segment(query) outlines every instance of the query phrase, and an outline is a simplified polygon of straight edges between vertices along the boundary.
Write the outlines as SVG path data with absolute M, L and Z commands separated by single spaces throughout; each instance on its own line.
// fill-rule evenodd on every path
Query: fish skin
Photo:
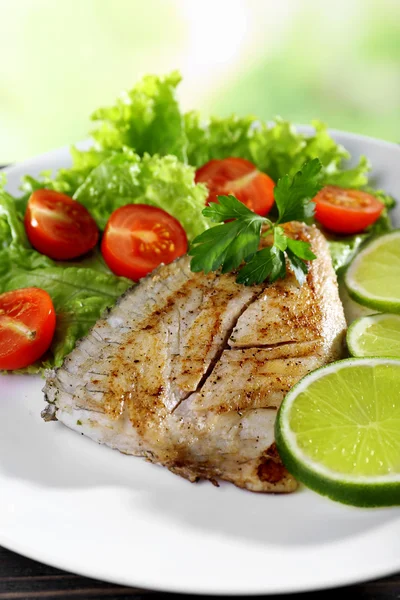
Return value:
M 48 406 L 42 414 L 46 420 L 56 419 L 73 429 L 124 453 L 144 457 L 192 481 L 204 478 L 216 483 L 221 479 L 255 492 L 292 492 L 298 484 L 284 467 L 275 446 L 274 425 L 277 411 L 287 391 L 308 372 L 341 357 L 346 324 L 326 241 L 317 228 L 293 222 L 284 228 L 292 238 L 310 242 L 317 257 L 311 264 L 305 285 L 299 286 L 292 273 L 275 283 L 247 287 L 235 283 L 235 274 L 195 273 L 190 272 L 190 258 L 185 256 L 170 264 L 161 266 L 122 296 L 114 307 L 101 319 L 66 358 L 61 368 L 47 372 L 44 391 Z

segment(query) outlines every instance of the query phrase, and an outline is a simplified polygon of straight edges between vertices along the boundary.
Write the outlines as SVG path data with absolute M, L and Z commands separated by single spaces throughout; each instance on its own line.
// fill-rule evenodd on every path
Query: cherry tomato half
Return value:
M 0 370 L 12 370 L 26 367 L 32 364 L 44 354 L 50 345 L 55 331 L 56 319 L 54 307 L 51 298 L 46 291 L 36 288 L 24 288 L 0 294 Z
M 273 191 L 275 184 L 271 178 L 267 175 L 258 171 L 254 164 L 244 159 L 235 157 L 232 157 L 218 160 L 215 159 L 210 161 L 197 170 L 195 178 L 196 183 L 205 183 L 210 191 L 206 202 L 217 202 L 217 195 L 227 195 L 232 194 L 240 201 L 256 213 L 263 216 L 267 214 L 273 205 L 274 199 Z
M 336 233 L 349 234 L 353 234 L 361 232 L 367 227 L 375 222 L 379 218 L 385 206 L 374 196 L 363 191 L 351 189 L 346 189 L 334 186 L 325 186 L 317 195 L 314 199 L 316 204 L 315 217 L 326 229 Z
M 25 215 L 25 228 L 30 242 L 35 249 L 55 260 L 65 260 L 75 258 L 88 252 L 97 244 L 99 233 L 96 223 L 85 207 L 68 196 L 52 190 L 41 189 L 32 193 L 28 203 Z
M 180 223 L 172 216 L 164 210 L 147 205 L 139 204 L 129 204 L 114 211 L 109 219 L 104 232 L 101 248 L 103 256 L 108 266 L 115 274 L 129 278 L 135 281 L 146 275 L 162 263 L 167 264 L 187 252 L 188 243 L 186 234 Z

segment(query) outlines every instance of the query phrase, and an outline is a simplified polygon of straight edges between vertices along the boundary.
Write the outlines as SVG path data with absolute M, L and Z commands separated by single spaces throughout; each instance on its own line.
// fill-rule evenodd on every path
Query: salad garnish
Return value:
M 207 230 L 195 238 L 189 253 L 192 257 L 191 270 L 196 272 L 201 271 L 207 273 L 221 269 L 223 274 L 236 269 L 244 262 L 248 263 L 240 269 L 236 281 L 248 285 L 257 284 L 266 280 L 273 282 L 286 276 L 286 260 L 301 285 L 304 281 L 308 271 L 307 262 L 316 258 L 308 242 L 293 239 L 286 235 L 283 224 L 294 220 L 305 221 L 312 217 L 314 206 L 312 199 L 322 187 L 320 176 L 322 166 L 318 158 L 305 163 L 302 169 L 293 178 L 287 175 L 279 180 L 274 190 L 274 194 L 278 215 L 275 222 L 256 214 L 232 196 L 218 196 L 219 203 L 211 203 L 202 213 L 214 222 L 223 224 Z M 261 235 L 272 235 L 272 246 L 258 250 Z
M 345 162 L 351 157 L 344 147 L 333 140 L 324 124 L 314 120 L 312 134 L 301 133 L 287 121 L 277 117 L 272 123 L 262 122 L 254 116 L 211 117 L 205 120 L 196 112 L 183 113 L 175 94 L 181 78 L 177 71 L 162 77 L 148 75 L 120 97 L 113 106 L 97 110 L 92 117 L 95 124 L 91 147 L 71 148 L 72 166 L 53 173 L 47 171 L 39 177 L 25 176 L 21 184 L 22 196 L 13 197 L 5 191 L 5 182 L 0 174 L 0 293 L 22 288 L 37 287 L 50 293 L 57 315 L 56 331 L 50 349 L 42 359 L 29 368 L 34 372 L 48 366 L 59 365 L 80 337 L 84 336 L 101 315 L 133 282 L 115 275 L 104 260 L 99 243 L 92 248 L 72 244 L 75 258 L 53 254 L 51 247 L 43 247 L 24 223 L 28 201 L 36 190 L 50 190 L 62 193 L 86 208 L 102 236 L 112 213 L 127 205 L 145 205 L 161 209 L 179 221 L 190 244 L 197 237 L 194 245 L 193 266 L 205 261 L 206 268 L 214 268 L 213 261 L 228 269 L 230 263 L 239 266 L 245 261 L 237 280 L 247 283 L 284 276 L 287 263 L 291 266 L 300 281 L 304 280 L 311 252 L 286 236 L 283 224 L 293 218 L 303 219 L 303 205 L 292 213 L 280 214 L 283 206 L 290 207 L 289 194 L 281 181 L 278 191 L 274 183 L 280 180 L 291 182 L 304 164 L 318 157 L 320 162 L 319 184 L 369 193 L 385 206 L 380 217 L 359 234 L 341 235 L 324 231 L 329 243 L 334 268 L 338 271 L 351 260 L 363 243 L 372 236 L 392 230 L 388 212 L 395 202 L 386 194 L 368 187 L 369 162 L 364 156 L 350 169 Z M 222 223 L 228 219 L 210 204 L 208 217 L 215 213 L 214 224 L 203 212 L 207 203 L 219 195 L 233 195 L 242 201 L 228 200 L 240 207 L 232 225 Z M 226 256 L 222 256 L 220 242 L 212 252 L 218 254 L 211 260 L 204 242 L 198 243 L 201 234 L 212 240 L 227 230 L 230 236 Z M 273 245 L 258 252 L 257 239 L 262 233 L 273 237 Z M 213 179 L 211 168 L 228 168 L 229 177 Z M 255 211 L 249 218 L 245 205 Z M 245 229 L 239 237 L 231 232 Z

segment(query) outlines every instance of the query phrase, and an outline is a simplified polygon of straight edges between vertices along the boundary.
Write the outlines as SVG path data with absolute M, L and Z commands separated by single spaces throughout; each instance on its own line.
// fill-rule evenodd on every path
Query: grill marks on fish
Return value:
M 314 252 L 318 258 L 311 263 L 306 283 L 300 287 L 292 274 L 266 288 L 264 293 L 259 295 L 257 299 L 240 319 L 232 334 L 230 342 L 231 347 L 252 347 L 261 345 L 268 346 L 292 342 L 323 341 L 327 324 L 333 315 L 340 320 L 342 309 L 341 304 L 338 304 L 336 279 L 328 266 L 327 245 L 323 236 L 312 228 L 297 227 L 292 223 L 289 230 L 293 238 L 311 243 Z
M 222 413 L 230 411 L 243 411 L 254 408 L 278 408 L 284 396 L 297 381 L 315 367 L 318 362 L 318 343 L 313 342 L 296 345 L 282 346 L 274 348 L 263 348 L 231 349 L 224 351 L 219 362 L 215 366 L 210 376 L 206 381 L 203 388 L 190 397 L 192 408 L 198 411 L 213 411 L 217 413 Z
M 110 373 L 118 373 L 118 377 L 111 377 L 108 381 L 105 397 L 106 407 L 114 406 L 127 392 L 143 398 L 139 411 L 137 403 L 131 403 L 130 417 L 134 426 L 141 430 L 152 423 L 146 415 L 157 414 L 158 418 L 164 417 L 175 409 L 178 404 L 197 388 L 215 362 L 220 351 L 242 311 L 257 294 L 257 290 L 248 288 L 238 289 L 233 276 L 226 278 L 210 277 L 205 280 L 206 285 L 199 286 L 199 275 L 185 281 L 183 286 L 166 298 L 165 303 L 146 318 L 142 323 L 140 328 L 134 328 L 122 338 L 122 346 L 110 358 Z M 112 414 L 119 414 L 120 410 L 115 411 L 108 409 Z
M 236 284 L 234 275 L 191 273 L 189 257 L 180 258 L 174 263 L 161 267 L 122 297 L 108 315 L 102 318 L 66 359 L 62 368 L 48 373 L 45 391 L 48 401 L 55 404 L 57 418 L 73 428 L 126 453 L 144 456 L 193 481 L 199 478 L 224 479 L 254 491 L 292 491 L 297 484 L 284 468 L 274 447 L 274 423 L 277 409 L 290 387 L 311 370 L 339 357 L 345 322 L 326 242 L 316 229 L 293 223 L 289 229 L 293 237 L 311 242 L 318 259 L 311 264 L 306 283 L 300 288 L 292 274 L 276 284 L 247 287 Z

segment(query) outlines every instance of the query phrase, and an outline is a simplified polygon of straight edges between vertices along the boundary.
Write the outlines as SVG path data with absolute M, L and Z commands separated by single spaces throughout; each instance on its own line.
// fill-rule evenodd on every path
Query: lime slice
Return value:
M 385 357 L 400 358 L 400 315 L 387 314 L 377 314 L 360 318 L 353 322 L 347 332 L 347 343 L 350 354 L 356 357 Z
M 345 274 L 345 284 L 352 298 L 361 304 L 383 312 L 400 312 L 400 230 L 395 230 L 374 240 L 358 253 L 349 266 Z
M 364 358 L 341 360 L 314 371 L 301 380 L 286 396 L 278 412 L 275 429 L 277 448 L 284 463 L 291 474 L 310 488 L 337 501 L 357 506 L 386 506 L 400 504 L 400 360 Z

